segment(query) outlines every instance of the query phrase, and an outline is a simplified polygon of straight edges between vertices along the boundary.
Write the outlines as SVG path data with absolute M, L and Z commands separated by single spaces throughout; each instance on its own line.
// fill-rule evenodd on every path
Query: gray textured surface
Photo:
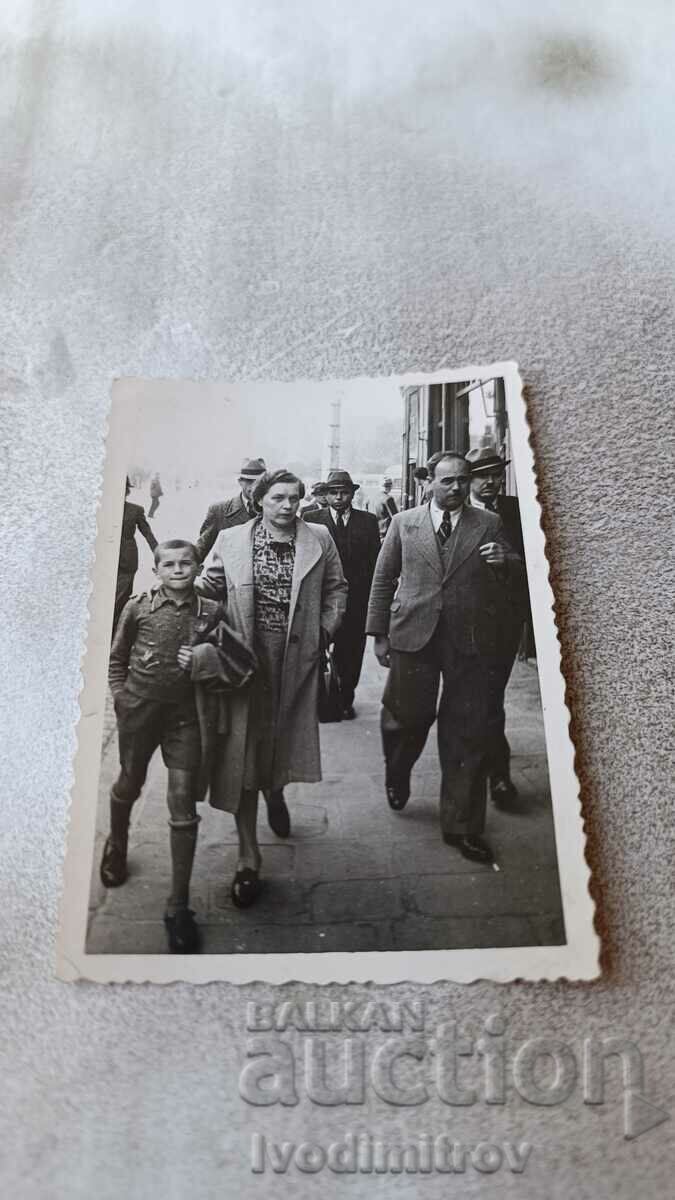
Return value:
M 516 357 L 527 384 L 605 953 L 605 977 L 593 986 L 427 987 L 431 1013 L 474 1019 L 502 1007 L 514 1038 L 553 1033 L 578 1046 L 584 1035 L 612 1030 L 636 1039 L 646 1060 L 648 1096 L 674 1108 L 670 1028 L 672 966 L 673 588 L 673 265 L 673 11 L 668 4 L 402 4 L 210 5 L 6 5 L 1 80 L 6 166 L 2 187 L 3 314 L 2 318 L 1 775 L 3 1191 L 23 1198 L 259 1195 L 266 1182 L 247 1167 L 249 1133 L 262 1127 L 278 1138 L 333 1137 L 360 1122 L 381 1135 L 448 1128 L 448 1109 L 396 1110 L 376 1101 L 354 1121 L 303 1102 L 293 1110 L 250 1110 L 236 1095 L 245 1000 L 270 988 L 109 988 L 57 984 L 52 977 L 53 946 L 97 494 L 110 381 L 117 374 L 280 378 L 385 373 Z M 595 1110 L 573 1100 L 556 1109 L 449 1110 L 458 1137 L 527 1136 L 537 1148 L 524 1176 L 462 1178 L 463 1195 L 494 1189 L 513 1196 L 661 1197 L 672 1177 L 672 1125 L 624 1143 L 613 1076 L 613 1103 Z M 274 1195 L 355 1194 L 446 1194 L 445 1178 L 314 1178 L 297 1174 L 273 1180 Z

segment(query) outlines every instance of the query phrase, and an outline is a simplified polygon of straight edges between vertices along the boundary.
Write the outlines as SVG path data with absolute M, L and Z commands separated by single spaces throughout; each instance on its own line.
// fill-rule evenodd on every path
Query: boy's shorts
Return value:
M 178 703 L 167 703 L 137 696 L 124 689 L 115 699 L 115 709 L 117 717 L 120 761 L 123 773 L 142 784 L 151 758 L 156 749 L 160 747 L 164 763 L 167 768 L 194 771 L 199 768 L 201 755 L 200 729 L 193 697 Z

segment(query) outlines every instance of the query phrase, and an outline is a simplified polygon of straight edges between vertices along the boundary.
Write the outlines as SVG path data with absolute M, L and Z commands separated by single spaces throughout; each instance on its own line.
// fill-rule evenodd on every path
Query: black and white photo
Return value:
M 121 379 L 114 388 L 96 561 L 60 943 L 60 972 L 100 980 L 353 980 L 593 977 L 597 958 L 577 785 L 527 423 L 517 368 L 508 363 L 402 378 L 231 384 Z

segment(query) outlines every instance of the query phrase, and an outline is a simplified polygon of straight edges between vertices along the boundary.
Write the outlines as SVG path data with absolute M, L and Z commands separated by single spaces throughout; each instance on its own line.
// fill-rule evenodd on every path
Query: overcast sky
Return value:
M 199 384 L 168 381 L 135 382 L 134 390 L 137 403 L 132 403 L 124 429 L 129 465 L 189 478 L 211 477 L 223 473 L 237 475 L 244 456 L 263 456 L 269 465 L 283 465 L 289 460 L 320 460 L 328 431 L 330 405 L 338 392 L 342 398 L 342 434 L 344 439 L 365 438 L 383 421 L 401 421 L 403 408 L 400 388 L 394 380 L 374 380 L 328 381 L 324 383 L 253 383 L 238 385 Z

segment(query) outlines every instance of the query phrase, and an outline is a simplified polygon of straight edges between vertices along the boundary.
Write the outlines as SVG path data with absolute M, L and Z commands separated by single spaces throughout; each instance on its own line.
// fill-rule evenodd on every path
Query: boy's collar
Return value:
M 182 600 L 178 600 L 164 589 L 163 585 L 161 585 L 153 591 L 151 606 L 151 611 L 155 611 L 165 603 L 169 602 L 179 607 L 194 603 L 195 599 L 197 603 L 197 616 L 201 613 L 202 602 L 201 598 L 194 588 Z

